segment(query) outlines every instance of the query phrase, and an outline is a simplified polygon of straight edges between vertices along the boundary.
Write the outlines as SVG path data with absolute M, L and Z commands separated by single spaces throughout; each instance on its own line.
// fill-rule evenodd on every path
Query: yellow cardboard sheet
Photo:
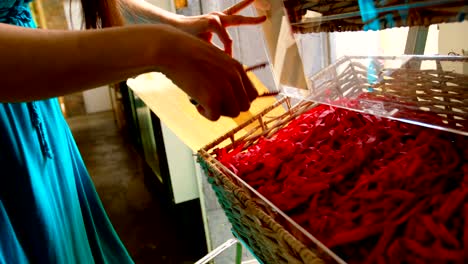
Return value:
M 187 95 L 167 78 L 162 73 L 147 73 L 128 80 L 127 84 L 135 93 L 160 119 L 179 139 L 195 152 L 224 135 L 277 101 L 273 96 L 258 98 L 253 102 L 249 111 L 242 113 L 236 118 L 221 117 L 218 121 L 213 122 L 208 120 L 199 114 L 195 107 L 190 103 Z M 251 80 L 260 93 L 268 90 L 253 73 L 248 73 Z M 283 110 L 278 108 L 274 111 L 283 112 Z

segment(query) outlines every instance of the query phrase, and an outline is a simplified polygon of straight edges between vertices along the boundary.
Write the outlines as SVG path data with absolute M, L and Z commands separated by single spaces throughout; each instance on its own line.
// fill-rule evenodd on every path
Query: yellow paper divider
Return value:
M 155 72 L 140 75 L 135 78 L 127 80 L 127 84 L 134 92 L 177 137 L 195 152 L 243 123 L 247 121 L 267 107 L 272 105 L 276 100 L 275 96 L 261 97 L 252 102 L 250 110 L 242 113 L 237 117 L 233 118 L 222 117 L 214 122 L 207 119 L 200 115 L 194 106 L 190 102 L 188 96 L 169 79 L 165 75 Z M 254 85 L 260 94 L 268 90 L 254 74 L 249 72 L 248 75 Z M 250 126 L 247 126 L 244 130 L 247 134 Z M 284 109 L 278 108 L 276 111 L 284 112 Z

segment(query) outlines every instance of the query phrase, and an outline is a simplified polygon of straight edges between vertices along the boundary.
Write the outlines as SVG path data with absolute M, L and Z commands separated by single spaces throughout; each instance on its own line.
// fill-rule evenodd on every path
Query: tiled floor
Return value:
M 112 112 L 105 112 L 95 114 L 73 117 L 67 120 L 69 124 L 86 165 L 109 216 L 118 234 L 136 263 L 193 263 L 193 261 L 184 262 L 184 254 L 177 247 L 177 242 L 173 235 L 175 229 L 167 212 L 160 202 L 152 196 L 145 186 L 144 181 L 142 162 L 129 144 L 122 135 L 115 125 Z

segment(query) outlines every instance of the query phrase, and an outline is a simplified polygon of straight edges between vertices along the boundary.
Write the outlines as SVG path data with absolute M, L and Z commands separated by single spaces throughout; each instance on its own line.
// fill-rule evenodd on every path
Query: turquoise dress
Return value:
M 116 234 L 105 212 L 86 169 L 67 124 L 61 112 L 57 99 L 20 103 L 0 103 L 0 263 L 14 264 L 19 263 L 132 263 L 132 260 Z M 28 6 L 27 0 L 0 0 L 0 22 L 26 27 L 35 27 Z M 1 76 L 0 78 L 0 89 L 9 89 L 9 87 L 1 87 Z

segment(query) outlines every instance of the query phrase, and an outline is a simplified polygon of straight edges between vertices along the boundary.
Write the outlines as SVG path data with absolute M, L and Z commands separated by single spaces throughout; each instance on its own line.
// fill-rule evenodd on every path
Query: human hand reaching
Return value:
M 197 108 L 200 114 L 211 120 L 217 120 L 220 116 L 237 117 L 241 111 L 245 111 L 250 108 L 250 104 L 259 94 L 248 77 L 242 65 L 227 54 L 221 50 L 195 36 L 191 35 L 172 27 L 166 27 L 163 34 L 165 42 L 168 43 L 156 58 L 159 71 L 163 73 L 175 83 L 180 88 L 198 103 Z
M 255 25 L 264 22 L 266 18 L 265 16 L 257 17 L 248 17 L 239 15 L 235 15 L 257 0 L 243 0 L 237 4 L 221 12 L 213 12 L 208 14 L 196 16 L 180 16 L 177 20 L 175 27 L 200 38 L 210 43 L 214 33 L 218 36 L 224 47 L 224 51 L 232 57 L 232 40 L 227 31 L 227 27 L 245 25 Z
M 188 94 L 191 98 L 197 102 L 197 109 L 202 115 L 211 120 L 216 120 L 221 116 L 235 117 L 242 111 L 248 110 L 252 101 L 258 96 L 258 92 L 252 84 L 241 64 L 232 58 L 232 41 L 226 28 L 230 26 L 251 25 L 262 23 L 267 18 L 263 17 L 244 17 L 236 14 L 248 6 L 255 2 L 256 5 L 263 0 L 243 0 L 237 4 L 221 12 L 214 12 L 209 14 L 197 16 L 181 16 L 167 13 L 149 4 L 142 5 L 143 2 L 132 2 L 139 3 L 138 8 L 145 17 L 154 17 L 153 21 L 159 21 L 171 26 L 159 32 L 157 38 L 163 38 L 164 42 L 158 41 L 158 45 L 163 43 L 164 51 L 160 51 L 154 61 L 159 66 L 157 70 L 163 73 L 168 77 L 180 88 Z M 225 48 L 222 50 L 210 44 L 214 33 L 217 35 Z

